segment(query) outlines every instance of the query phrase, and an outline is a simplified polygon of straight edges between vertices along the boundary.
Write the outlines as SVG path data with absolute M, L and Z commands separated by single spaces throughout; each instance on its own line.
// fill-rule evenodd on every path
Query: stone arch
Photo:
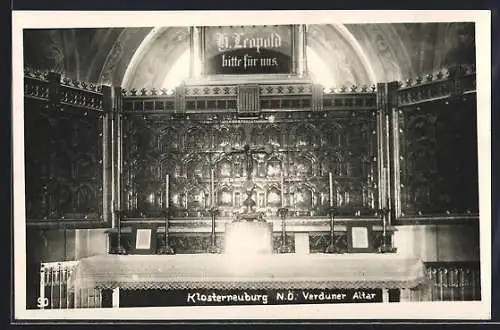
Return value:
M 382 60 L 378 63 L 373 62 L 373 54 L 378 52 L 372 47 L 367 47 L 367 37 L 361 42 L 354 32 L 358 25 L 354 27 L 335 24 L 308 25 L 308 29 L 312 36 L 308 40 L 308 44 L 328 65 L 328 69 L 337 80 L 336 84 L 367 84 L 377 81 L 384 81 L 388 79 Z M 183 54 L 189 46 L 188 27 L 157 27 L 150 30 L 144 37 L 142 42 L 135 48 L 135 52 L 129 61 L 121 83 L 122 87 L 126 89 L 137 88 L 158 88 L 163 82 L 175 63 L 177 58 Z M 110 72 L 117 67 L 118 58 L 124 41 L 128 35 L 126 31 L 119 36 L 120 40 L 109 54 L 101 74 L 101 80 L 111 80 L 105 77 L 113 76 Z M 397 49 L 390 54 L 408 53 Z M 345 71 L 346 66 L 351 71 Z M 144 34 L 144 29 L 139 32 Z M 381 40 L 387 40 L 384 36 Z M 348 60 L 349 65 L 345 65 Z
M 122 87 L 126 89 L 135 88 L 144 88 L 148 89 L 155 88 L 159 88 L 178 57 L 182 55 L 189 46 L 189 27 L 158 27 L 152 29 L 137 48 L 128 65 L 121 82 Z

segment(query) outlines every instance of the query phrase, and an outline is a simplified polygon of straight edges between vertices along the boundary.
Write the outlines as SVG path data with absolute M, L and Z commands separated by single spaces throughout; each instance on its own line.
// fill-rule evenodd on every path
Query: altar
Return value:
M 260 254 L 243 256 L 220 254 L 196 254 L 191 255 L 99 255 L 80 260 L 68 282 L 69 289 L 74 293 L 75 307 L 102 307 L 102 290 L 112 290 L 112 307 L 120 307 L 120 290 L 142 290 L 147 294 L 148 290 L 162 290 L 167 296 L 170 291 L 183 290 L 188 294 L 195 292 L 223 292 L 249 290 L 268 292 L 274 290 L 312 290 L 365 290 L 380 291 L 380 302 L 389 302 L 389 291 L 398 292 L 398 301 L 413 300 L 423 300 L 426 284 L 425 268 L 420 260 L 404 258 L 392 255 L 375 255 L 358 254 L 340 255 L 318 254 L 305 255 L 287 254 Z

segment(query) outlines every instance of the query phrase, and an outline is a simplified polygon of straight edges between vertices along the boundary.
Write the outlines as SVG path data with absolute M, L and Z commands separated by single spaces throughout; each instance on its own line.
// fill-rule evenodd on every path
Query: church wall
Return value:
M 30 229 L 27 234 L 27 250 L 29 254 L 29 259 L 39 262 L 54 262 L 76 260 L 94 255 L 107 253 L 107 237 L 104 229 L 55 229 L 43 230 Z
M 87 257 L 100 254 L 105 254 L 107 251 L 107 235 L 104 229 L 78 229 L 75 234 L 76 238 L 75 243 L 75 258 L 76 260 Z
M 480 256 L 479 253 L 479 235 L 478 226 L 474 224 L 470 224 L 458 225 L 459 224 L 447 225 L 442 224 L 438 225 L 418 225 L 398 226 L 394 236 L 394 244 L 398 249 L 399 255 L 411 258 L 419 257 L 425 262 L 443 262 L 466 261 L 478 261 Z

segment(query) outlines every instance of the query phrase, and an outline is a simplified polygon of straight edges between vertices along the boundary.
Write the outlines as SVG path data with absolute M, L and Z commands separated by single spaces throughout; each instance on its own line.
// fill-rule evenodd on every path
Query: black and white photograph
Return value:
M 222 12 L 13 12 L 13 95 L 15 318 L 29 320 L 132 320 L 271 319 L 490 319 L 490 201 L 490 14 L 486 11 L 352 12 L 334 11 Z

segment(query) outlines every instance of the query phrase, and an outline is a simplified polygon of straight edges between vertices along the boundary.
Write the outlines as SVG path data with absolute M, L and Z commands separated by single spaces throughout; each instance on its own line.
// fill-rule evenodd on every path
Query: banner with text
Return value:
M 205 27 L 205 52 L 206 74 L 288 74 L 292 72 L 292 25 L 285 25 L 283 26 L 227 26 Z
M 156 307 L 179 306 L 219 306 L 242 305 L 276 305 L 299 304 L 326 304 L 349 303 L 380 303 L 383 301 L 381 289 L 308 289 L 300 290 L 296 289 L 292 290 L 285 289 L 281 290 L 209 290 L 187 290 L 124 290 L 120 291 L 120 307 Z

